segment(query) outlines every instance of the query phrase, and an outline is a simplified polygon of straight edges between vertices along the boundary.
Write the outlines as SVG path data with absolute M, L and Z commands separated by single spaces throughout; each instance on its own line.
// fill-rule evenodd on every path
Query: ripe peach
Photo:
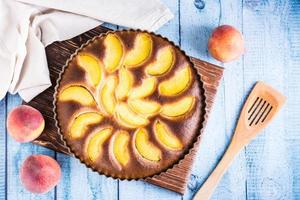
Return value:
M 228 62 L 236 59 L 244 53 L 244 42 L 242 34 L 236 29 L 233 27 L 229 25 L 223 25 L 218 27 L 217 27 L 213 32 L 209 40 L 208 45 L 208 49 L 211 55 L 216 59 L 222 62 Z
M 37 193 L 40 194 L 45 193 L 49 191 L 57 185 L 60 179 L 61 175 L 61 169 L 57 161 L 50 157 L 45 155 L 32 155 L 27 158 L 23 163 L 20 170 L 20 178 L 23 185 L 27 190 L 33 193 Z
M 44 118 L 43 117 L 41 113 L 36 109 L 32 107 L 24 105 L 20 105 L 12 110 L 8 115 L 7 122 L 7 127 L 8 131 L 10 134 L 16 141 L 21 142 L 28 142 L 33 140 L 37 138 L 42 132 L 44 128 L 45 124 Z

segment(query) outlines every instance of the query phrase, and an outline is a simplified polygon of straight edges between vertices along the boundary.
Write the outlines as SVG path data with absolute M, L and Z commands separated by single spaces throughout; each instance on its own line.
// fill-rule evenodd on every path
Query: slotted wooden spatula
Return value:
M 256 137 L 261 130 L 267 126 L 278 112 L 284 103 L 286 98 L 280 93 L 271 87 L 266 84 L 262 82 L 257 82 L 247 99 L 242 110 L 239 118 L 238 123 L 231 141 L 226 151 L 221 160 L 216 167 L 209 177 L 201 187 L 194 197 L 194 200 L 206 200 L 210 198 L 219 181 L 220 181 L 223 175 L 230 165 L 234 158 L 244 146 L 246 146 L 250 141 Z

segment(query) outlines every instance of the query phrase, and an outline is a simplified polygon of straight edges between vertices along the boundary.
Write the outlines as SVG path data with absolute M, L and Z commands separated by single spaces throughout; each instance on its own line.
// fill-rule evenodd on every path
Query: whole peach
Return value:
M 7 122 L 7 128 L 9 133 L 16 141 L 21 142 L 28 142 L 33 140 L 37 138 L 42 132 L 44 128 L 45 124 L 44 118 L 43 117 L 41 113 L 36 109 L 32 107 L 25 105 L 20 105 L 12 110 L 8 115 Z
M 244 46 L 244 42 L 242 34 L 236 29 L 232 26 L 228 25 L 223 25 L 214 29 L 208 43 L 208 49 L 211 55 L 216 59 L 222 62 L 228 62 L 236 59 L 241 56 L 244 52 L 245 50 Z
M 37 193 L 40 194 L 45 193 L 49 191 L 57 185 L 60 179 L 61 175 L 61 169 L 57 161 L 50 157 L 45 155 L 32 155 L 27 158 L 23 163 L 20 170 L 20 178 L 23 185 L 27 190 L 33 193 Z

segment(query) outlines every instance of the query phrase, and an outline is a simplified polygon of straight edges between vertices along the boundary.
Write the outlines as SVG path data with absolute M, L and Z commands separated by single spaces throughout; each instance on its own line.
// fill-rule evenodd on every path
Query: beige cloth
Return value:
M 107 22 L 132 28 L 137 28 L 154 31 L 172 18 L 173 16 L 169 9 L 158 0 L 59 0 L 0 0 L 0 99 L 4 98 L 8 90 L 12 94 L 19 93 L 22 99 L 28 102 L 51 85 L 45 52 L 45 47 L 55 41 L 66 40 L 95 27 L 103 22 Z

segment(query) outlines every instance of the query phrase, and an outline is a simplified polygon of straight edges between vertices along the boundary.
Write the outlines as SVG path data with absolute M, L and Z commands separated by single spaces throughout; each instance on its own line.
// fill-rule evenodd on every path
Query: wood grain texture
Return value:
M 300 83 L 300 36 L 300 0 L 210 0 L 199 0 L 199 10 L 195 7 L 194 0 L 163 0 L 171 9 L 175 15 L 174 19 L 158 31 L 180 45 L 188 54 L 210 62 L 221 64 L 211 58 L 207 51 L 207 41 L 212 29 L 222 23 L 234 25 L 244 33 L 247 50 L 245 56 L 237 61 L 223 65 L 226 69 L 205 132 L 203 136 L 188 185 L 188 189 L 183 197 L 143 182 L 116 182 L 111 179 L 102 178 L 90 179 L 89 170 L 84 170 L 80 164 L 73 158 L 60 153 L 56 155 L 62 167 L 63 175 L 62 179 L 56 190 L 51 192 L 52 197 L 58 199 L 79 199 L 75 196 L 80 192 L 81 199 L 120 199 L 124 200 L 139 199 L 145 200 L 170 199 L 191 199 L 194 193 L 203 182 L 218 161 L 229 141 L 232 130 L 236 122 L 237 114 L 246 95 L 257 80 L 264 80 L 282 91 L 288 98 L 286 105 L 280 115 L 264 133 L 254 141 L 237 157 L 215 192 L 213 199 L 300 199 L 300 136 L 299 132 L 300 128 Z M 0 126 L 1 135 L 0 146 L 0 155 L 8 143 L 6 152 L 7 156 L 6 169 L 0 168 L 0 199 L 6 199 L 6 193 L 9 200 L 22 199 L 49 199 L 49 195 L 35 196 L 22 189 L 18 176 L 19 164 L 31 153 L 43 153 L 44 148 L 33 147 L 29 144 L 21 145 L 11 140 L 4 127 Z M 19 97 L 9 97 L 6 103 L 9 109 L 20 103 Z M 5 171 L 8 178 L 8 182 L 2 179 L 1 174 Z M 81 180 L 85 184 L 77 183 Z M 4 195 L 1 191 L 7 191 Z M 7 187 L 2 186 L 3 182 Z
M 189 189 L 184 198 L 189 199 L 202 184 L 223 154 L 225 149 L 234 130 L 236 117 L 240 110 L 244 95 L 243 88 L 243 84 L 236 84 L 243 82 L 243 64 L 241 59 L 237 61 L 227 64 L 224 67 L 226 68 L 223 81 L 218 94 L 217 100 L 206 130 L 203 136 L 203 142 L 200 146 L 200 148 L 190 181 Z M 182 37 L 187 38 L 183 43 L 184 47 L 189 48 L 190 41 L 188 35 L 193 34 L 197 40 L 206 42 L 195 44 L 195 48 L 191 48 L 189 54 L 198 56 L 200 52 L 206 52 L 206 54 L 200 54 L 200 58 L 221 64 L 215 61 L 208 55 L 207 48 L 207 42 L 213 28 L 222 24 L 229 24 L 233 25 L 240 30 L 242 30 L 242 1 L 224 1 L 220 2 L 214 1 L 205 1 L 205 6 L 202 10 L 194 8 L 191 12 L 192 5 L 185 4 L 182 8 L 184 13 L 182 17 L 185 24 L 190 27 L 188 30 L 184 28 Z M 245 198 L 245 182 L 246 178 L 245 161 L 245 156 L 243 150 L 235 160 L 232 165 L 223 178 L 212 198 L 213 199 L 241 199 Z M 203 28 L 199 29 L 199 21 L 202 21 Z M 202 19 L 210 19 L 204 21 Z
M 0 162 L 0 199 L 5 199 L 6 197 L 6 169 L 7 171 L 6 164 L 7 164 L 6 160 L 7 158 L 6 154 L 7 150 L 6 139 L 5 129 L 6 131 L 6 98 L 5 98 L 1 101 L 0 102 L 0 158 L 2 158 L 2 162 Z
M 244 22 L 249 22 L 243 24 L 243 28 L 244 36 L 250 41 L 247 45 L 247 56 L 244 57 L 244 67 L 245 65 L 244 80 L 245 90 L 249 90 L 257 79 L 265 81 L 284 93 L 283 88 L 286 81 L 283 76 L 286 66 L 285 57 L 286 47 L 286 32 L 283 31 L 283 25 L 287 23 L 286 18 L 288 10 L 287 5 L 288 1 L 274 1 L 263 4 L 255 4 L 250 1 L 246 1 L 244 7 Z M 276 118 L 269 127 L 264 130 L 263 134 L 259 135 L 255 141 L 249 144 L 246 149 L 247 185 L 247 199 L 292 199 L 292 185 L 287 183 L 292 183 L 289 155 L 287 145 L 284 139 L 287 134 L 284 130 L 284 110 Z
M 222 154 L 227 143 L 228 139 L 225 133 L 225 124 L 224 85 L 222 84 L 218 93 L 216 104 L 212 110 L 211 116 L 209 120 L 200 145 L 199 144 L 199 149 L 189 182 L 187 191 L 183 199 L 190 199 L 204 181 L 207 176 L 213 168 Z M 215 62 L 209 55 L 207 49 L 207 42 L 213 28 L 219 25 L 220 15 L 220 2 L 216 1 L 204 1 L 205 5 L 204 9 L 197 9 L 194 5 L 194 1 L 181 1 L 180 9 L 181 17 L 181 47 L 186 50 L 189 55 L 195 56 L 201 59 L 210 61 L 211 62 Z M 227 192 L 227 187 L 222 187 L 217 190 L 224 198 L 230 198 L 231 193 Z
M 125 199 L 123 200 L 132 199 L 146 200 L 153 199 L 176 200 L 181 199 L 181 195 L 164 189 L 151 184 L 146 183 L 141 181 L 130 181 L 132 182 L 124 181 L 119 181 L 119 193 L 120 199 Z M 178 45 L 179 43 L 179 23 L 178 0 L 162 0 L 168 6 L 175 16 L 174 15 L 174 19 L 169 22 L 160 29 L 159 28 L 158 33 L 166 37 Z M 143 192 L 136 192 L 141 191 Z
M 33 142 L 36 144 L 48 147 L 60 152 L 71 154 L 66 146 L 64 141 L 61 138 L 55 125 L 55 123 L 52 103 L 55 83 L 65 62 L 69 57 L 78 47 L 89 39 L 93 37 L 109 30 L 109 29 L 100 26 L 96 28 L 68 41 L 58 42 L 48 46 L 46 50 L 52 84 L 54 85 L 45 91 L 32 100 L 29 104 L 41 111 L 45 118 L 45 129 L 39 138 L 38 138 Z M 151 178 L 147 178 L 146 181 L 153 184 L 169 189 L 182 194 L 185 192 L 188 178 L 196 152 L 198 144 L 197 142 L 193 151 L 180 162 L 180 164 L 175 166 L 171 169 L 157 176 Z M 203 61 L 192 58 L 195 67 L 201 75 L 204 81 L 205 95 L 208 97 L 206 102 L 207 106 L 206 110 L 209 112 L 213 102 L 216 91 L 223 73 L 223 69 Z M 69 172 L 65 178 L 70 181 L 68 183 L 75 184 L 79 182 L 84 183 L 84 185 L 89 185 L 88 182 L 93 177 L 91 174 L 90 178 L 84 178 L 74 175 L 72 176 L 73 172 L 72 167 L 69 167 Z M 89 188 L 84 188 L 87 190 L 78 194 L 76 188 L 71 194 L 75 193 L 74 196 L 88 195 L 93 193 Z M 75 173 L 84 173 L 85 168 L 83 164 L 82 167 L 76 169 Z M 79 161 L 70 160 L 69 163 L 70 165 Z M 64 194 L 68 194 L 59 190 L 58 192 Z M 122 183 L 118 182 L 122 189 Z M 66 164 L 66 161 L 63 157 L 64 161 L 63 163 Z M 59 154 L 58 160 L 60 160 L 60 156 Z M 209 117 L 206 114 L 206 119 Z M 201 128 L 201 133 L 204 131 Z M 74 178 L 70 179 L 69 176 Z
M 65 154 L 59 153 L 57 155 L 57 160 L 62 164 L 63 172 L 60 187 L 57 188 L 57 199 L 87 199 L 91 200 L 104 199 L 109 199 L 113 200 L 118 199 L 118 192 L 119 189 L 118 184 L 118 180 L 114 180 L 110 178 L 104 176 L 100 176 L 95 172 L 88 169 L 83 165 L 75 158 Z M 88 35 L 88 37 L 80 39 L 85 40 L 99 33 L 95 33 Z M 115 30 L 116 26 L 110 25 L 105 25 Z M 79 39 L 75 43 L 81 42 Z M 79 190 L 78 184 L 80 182 L 80 188 Z
M 300 29 L 300 1 L 296 0 L 291 0 L 285 3 L 287 8 L 285 19 L 285 23 L 282 23 L 282 27 L 285 33 L 285 37 L 287 40 L 283 48 L 285 49 L 284 52 L 285 57 L 284 78 L 285 82 L 283 90 L 289 99 L 284 113 L 284 118 L 283 131 L 284 137 L 280 138 L 285 142 L 286 146 L 286 155 L 288 155 L 288 165 L 289 173 L 288 171 L 290 177 L 286 183 L 289 185 L 292 199 L 300 199 L 300 161 L 299 157 L 300 147 L 300 136 L 299 132 L 300 128 L 300 117 L 299 113 L 300 107 L 300 100 L 299 96 L 300 92 L 300 86 L 299 82 L 300 72 L 299 65 L 300 67 L 300 35 L 299 37 Z
M 29 192 L 23 187 L 21 182 L 19 178 L 19 171 L 22 164 L 25 159 L 29 156 L 33 154 L 41 154 L 48 155 L 52 157 L 54 156 L 54 152 L 46 148 L 35 145 L 28 143 L 19 143 L 15 141 L 10 137 L 7 137 L 7 166 L 7 180 L 6 185 L 7 189 L 6 196 L 7 199 L 41 199 L 50 200 L 54 198 L 55 194 L 55 190 L 52 191 L 42 196 L 33 194 Z M 14 96 L 8 95 L 7 100 L 7 112 L 11 111 L 15 107 L 21 104 L 21 100 L 18 96 Z
M 208 178 L 201 187 L 196 193 L 193 200 L 210 200 L 215 189 L 218 185 L 223 176 L 228 169 L 235 158 L 250 142 L 260 134 L 263 129 L 269 125 L 285 103 L 286 97 L 279 92 L 275 89 L 261 81 L 258 81 L 255 85 L 251 91 L 240 112 L 239 117 L 234 133 L 231 137 L 231 141 L 221 159 Z M 252 109 L 254 105 L 256 107 Z M 259 102 L 256 100 L 260 99 Z

